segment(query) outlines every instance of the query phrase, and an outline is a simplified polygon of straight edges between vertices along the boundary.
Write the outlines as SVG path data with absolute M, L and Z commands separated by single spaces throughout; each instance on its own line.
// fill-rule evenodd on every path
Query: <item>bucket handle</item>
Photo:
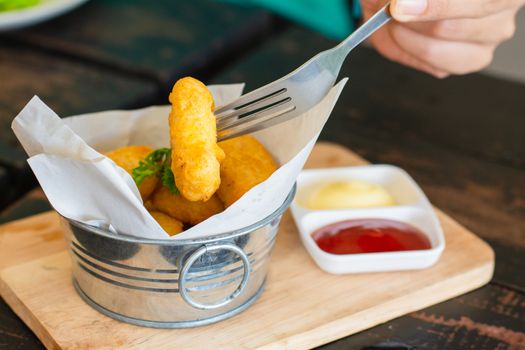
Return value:
M 192 307 L 199 309 L 206 310 L 219 308 L 229 304 L 243 292 L 247 285 L 251 272 L 251 268 L 249 258 L 242 249 L 235 245 L 231 244 L 218 244 L 216 245 L 205 245 L 192 253 L 184 263 L 180 271 L 179 278 L 179 292 L 183 300 Z M 185 286 L 187 275 L 190 268 L 197 259 L 206 253 L 219 250 L 229 250 L 239 255 L 243 263 L 243 277 L 241 283 L 233 293 L 227 297 L 213 304 L 206 304 L 198 302 L 191 298 Z

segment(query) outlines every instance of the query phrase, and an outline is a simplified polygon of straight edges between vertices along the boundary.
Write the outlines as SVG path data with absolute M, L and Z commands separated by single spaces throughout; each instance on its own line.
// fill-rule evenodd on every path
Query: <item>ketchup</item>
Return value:
M 312 236 L 317 245 L 324 251 L 333 254 L 348 254 L 399 251 L 430 249 L 431 245 L 427 236 L 418 229 L 408 224 L 402 222 L 386 219 L 357 219 L 338 222 L 323 227 L 315 231 Z

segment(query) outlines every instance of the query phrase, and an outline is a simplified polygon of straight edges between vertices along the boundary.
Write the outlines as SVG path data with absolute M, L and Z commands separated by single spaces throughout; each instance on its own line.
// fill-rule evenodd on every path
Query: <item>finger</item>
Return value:
M 393 61 L 413 68 L 425 72 L 438 78 L 446 78 L 449 74 L 445 71 L 439 70 L 409 54 L 398 46 L 391 36 L 390 32 L 387 28 L 393 24 L 390 23 L 372 35 L 369 41 L 376 50 L 385 57 Z M 384 0 L 361 0 L 361 4 L 363 9 L 363 16 L 364 20 L 369 18 L 388 1 Z
M 478 18 L 510 8 L 518 7 L 524 3 L 524 0 L 392 0 L 390 10 L 393 17 L 397 20 L 402 22 L 413 21 L 425 21 L 446 19 L 459 18 Z
M 410 22 L 404 23 L 405 26 L 417 32 L 429 37 L 440 39 L 467 42 L 482 44 L 496 44 L 511 38 L 515 31 L 515 17 L 517 9 L 513 8 L 486 17 L 473 19 L 453 19 L 425 22 Z
M 394 23 L 389 29 L 393 39 L 403 50 L 436 68 L 442 70 L 455 74 L 466 74 L 480 70 L 488 65 L 492 61 L 495 45 L 484 45 L 454 41 L 446 41 L 428 37 L 413 31 L 399 24 Z
M 363 12 L 363 14 L 372 14 L 374 13 L 385 5 L 388 1 L 389 0 L 361 0 L 361 5 Z M 364 16 L 366 20 L 366 18 L 370 17 L 371 16 L 365 17 L 367 16 Z
M 416 69 L 422 71 L 439 78 L 444 78 L 449 75 L 446 71 L 440 70 L 417 58 L 400 48 L 392 38 L 388 28 L 390 24 L 379 30 L 370 38 L 370 42 L 375 49 L 385 57 L 396 62 Z

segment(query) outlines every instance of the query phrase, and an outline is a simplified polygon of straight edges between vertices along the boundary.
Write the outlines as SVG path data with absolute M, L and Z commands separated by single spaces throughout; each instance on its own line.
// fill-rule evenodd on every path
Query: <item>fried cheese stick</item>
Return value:
M 220 163 L 224 158 L 224 152 L 217 146 L 216 125 L 216 119 L 213 113 L 213 99 L 212 95 L 203 83 L 191 77 L 185 77 L 176 82 L 169 97 L 172 107 L 169 117 L 170 135 L 170 141 L 172 149 L 172 160 L 171 167 L 174 174 L 176 185 L 183 197 L 190 201 L 206 201 L 210 199 L 219 187 L 221 181 L 220 176 Z

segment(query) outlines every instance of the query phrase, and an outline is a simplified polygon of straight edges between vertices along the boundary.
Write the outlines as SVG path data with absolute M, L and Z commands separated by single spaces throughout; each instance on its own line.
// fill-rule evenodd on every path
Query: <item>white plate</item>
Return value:
M 430 267 L 438 260 L 445 247 L 444 235 L 436 215 L 425 195 L 413 179 L 403 170 L 397 167 L 389 165 L 372 165 L 367 166 L 306 170 L 301 173 L 297 181 L 298 193 L 291 207 L 292 213 L 297 225 L 303 244 L 318 266 L 327 272 L 336 274 L 418 269 Z M 431 249 L 408 251 L 376 253 L 348 254 L 340 255 L 327 253 L 319 248 L 311 235 L 315 230 L 332 223 L 350 219 L 363 219 L 366 218 L 381 218 L 395 220 L 407 223 L 421 230 L 429 239 L 431 243 Z M 310 210 L 300 205 L 303 196 L 307 195 L 311 185 L 338 180 L 360 180 L 375 183 L 384 187 L 394 198 L 398 204 L 393 206 L 375 208 L 327 210 Z
M 72 10 L 89 0 L 41 0 L 37 5 L 17 10 L 0 12 L 0 31 L 16 29 L 39 23 L 55 17 Z

